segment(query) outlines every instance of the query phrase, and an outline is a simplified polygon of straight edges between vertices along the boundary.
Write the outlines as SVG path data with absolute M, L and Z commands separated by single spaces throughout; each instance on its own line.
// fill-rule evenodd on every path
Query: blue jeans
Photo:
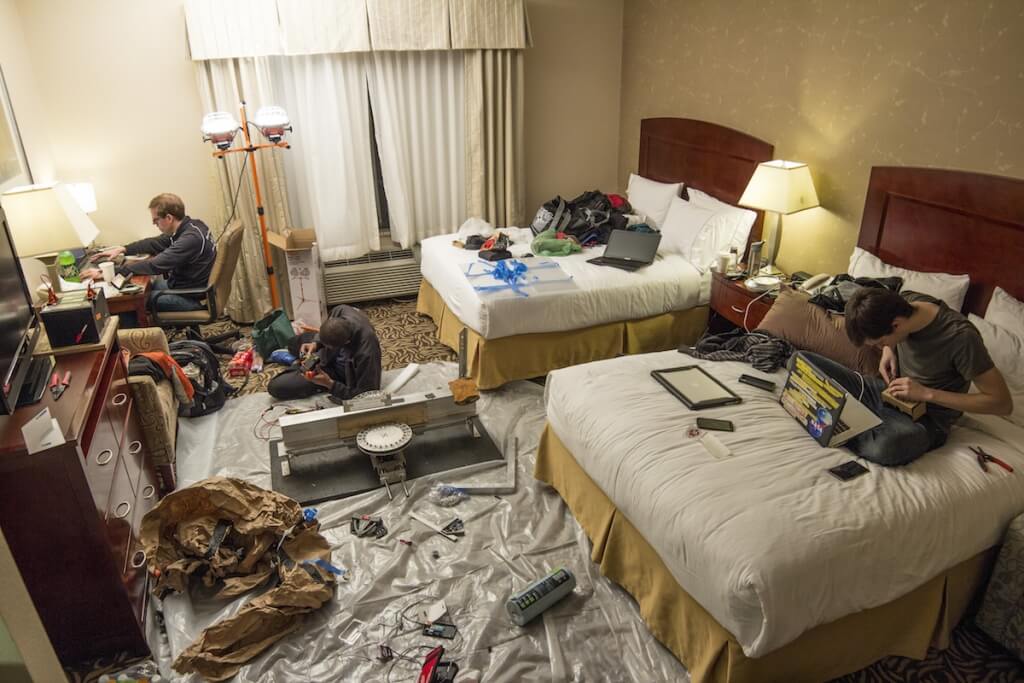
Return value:
M 853 438 L 845 444 L 857 455 L 872 462 L 886 466 L 895 466 L 908 464 L 930 450 L 944 444 L 947 434 L 927 414 L 915 422 L 907 415 L 885 404 L 880 394 L 886 385 L 880 377 L 866 377 L 840 364 L 817 354 L 805 352 L 805 356 L 820 370 L 844 387 L 853 397 L 857 398 L 883 421 L 880 425 Z
M 155 295 L 157 291 L 164 291 L 169 289 L 167 281 L 163 279 L 156 279 L 151 282 L 149 297 L 149 307 L 152 311 L 155 301 L 155 307 L 157 311 L 178 312 L 184 312 L 200 310 L 205 308 L 204 304 L 200 301 L 192 298 L 174 294 L 166 294 L 157 299 Z

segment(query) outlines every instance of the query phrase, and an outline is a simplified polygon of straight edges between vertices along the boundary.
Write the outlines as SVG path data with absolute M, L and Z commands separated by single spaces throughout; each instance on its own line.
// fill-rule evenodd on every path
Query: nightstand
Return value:
M 709 329 L 720 332 L 732 326 L 753 330 L 758 326 L 774 301 L 774 293 L 759 297 L 763 293 L 752 291 L 746 288 L 742 279 L 730 280 L 718 272 L 712 272 L 710 306 L 713 314 L 709 324 Z M 746 316 L 746 325 L 744 325 L 744 316 Z

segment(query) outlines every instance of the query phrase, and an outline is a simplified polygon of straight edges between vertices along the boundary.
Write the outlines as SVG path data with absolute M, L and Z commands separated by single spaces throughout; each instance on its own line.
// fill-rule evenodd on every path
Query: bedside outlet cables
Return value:
M 250 134 L 245 102 L 240 104 L 241 124 L 229 112 L 213 112 L 204 116 L 201 126 L 204 141 L 211 142 L 216 148 L 212 156 L 223 160 L 230 153 L 243 153 L 247 155 L 243 168 L 247 162 L 251 169 L 255 201 L 261 234 L 263 254 L 273 308 L 279 308 L 280 300 L 273 274 L 271 255 L 267 235 L 267 229 L 257 167 L 253 157 L 257 150 L 278 147 L 287 149 L 291 146 L 284 141 L 285 131 L 292 131 L 288 115 L 283 108 L 276 106 L 261 107 L 251 121 L 260 131 L 267 142 L 255 145 Z M 232 147 L 240 129 L 243 135 L 244 146 Z

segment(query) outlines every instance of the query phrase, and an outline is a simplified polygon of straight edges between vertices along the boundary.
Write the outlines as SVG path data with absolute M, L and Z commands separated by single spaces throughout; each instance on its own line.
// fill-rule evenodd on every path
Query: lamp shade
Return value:
M 87 214 L 97 211 L 97 205 L 94 187 L 91 183 L 83 182 L 78 183 L 65 183 L 65 185 L 81 208 Z
M 226 112 L 214 112 L 205 115 L 201 124 L 201 129 L 204 139 L 211 142 L 220 149 L 228 149 L 241 126 L 233 116 Z
M 818 200 L 808 166 L 804 163 L 779 160 L 773 160 L 758 165 L 739 202 L 743 206 L 785 214 L 793 213 L 820 205 Z
M 290 129 L 290 123 L 289 118 L 285 110 L 279 106 L 264 106 L 258 110 L 252 120 L 253 122 L 265 137 L 272 142 L 277 143 L 283 139 L 285 131 Z
M 4 193 L 0 198 L 20 257 L 36 256 L 68 249 L 86 247 L 94 241 L 99 231 L 74 198 L 65 185 L 57 183 L 48 185 L 33 185 L 16 188 Z

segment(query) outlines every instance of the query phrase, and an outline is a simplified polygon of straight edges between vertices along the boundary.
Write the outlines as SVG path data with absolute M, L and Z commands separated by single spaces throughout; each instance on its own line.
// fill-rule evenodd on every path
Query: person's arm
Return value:
M 330 387 L 331 394 L 341 400 L 346 400 L 365 392 L 380 389 L 382 372 L 379 345 L 373 344 L 366 344 L 352 359 L 350 367 L 351 372 L 345 372 L 348 383 L 337 381 Z
M 923 401 L 966 413 L 1001 415 L 1010 415 L 1013 410 L 1013 400 L 1002 374 L 993 367 L 974 378 L 973 383 L 979 392 L 973 393 L 959 393 L 930 388 L 908 378 L 896 378 L 889 386 L 890 392 L 897 398 L 912 401 Z
M 898 365 L 895 353 L 891 347 L 883 345 L 879 367 L 879 372 L 884 382 L 889 383 L 898 376 Z
M 126 275 L 132 274 L 159 275 L 164 274 L 194 261 L 203 247 L 203 237 L 195 231 L 190 230 L 151 258 L 132 262 L 126 262 L 118 268 L 118 273 Z M 128 246 L 139 244 L 135 242 Z M 155 242 L 161 238 L 154 238 Z
M 153 255 L 158 254 L 172 246 L 171 236 L 163 234 L 153 238 L 146 238 L 129 243 L 123 247 L 124 253 L 128 255 L 149 254 Z

